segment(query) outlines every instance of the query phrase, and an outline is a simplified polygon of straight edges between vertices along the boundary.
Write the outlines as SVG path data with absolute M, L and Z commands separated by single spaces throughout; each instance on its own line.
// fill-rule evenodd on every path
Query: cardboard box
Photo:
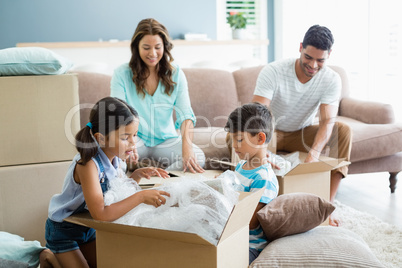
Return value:
M 351 163 L 343 160 L 324 156 L 320 156 L 320 161 L 311 163 L 303 163 L 308 153 L 299 152 L 299 158 L 301 163 L 285 174 L 277 177 L 279 185 L 279 195 L 288 193 L 301 192 L 311 193 L 319 196 L 329 201 L 330 193 L 330 173 L 333 169 L 350 164 Z M 222 161 L 218 162 L 231 166 L 233 170 L 239 160 L 234 157 L 231 163 Z
M 72 160 L 76 152 L 74 145 L 74 136 L 78 131 L 80 126 L 79 117 L 78 77 L 74 74 L 66 74 L 64 75 L 54 75 L 14 76 L 0 77 L 0 149 L 0 166 L 50 162 Z
M 300 165 L 299 164 L 288 172 L 282 176 L 277 176 L 279 184 L 279 195 L 284 194 L 298 192 L 304 192 L 317 195 L 329 201 L 330 193 L 330 174 L 332 170 L 338 167 L 350 164 L 349 162 L 338 159 L 322 156 L 320 156 L 320 162 L 304 163 L 305 158 L 307 157 L 307 153 L 299 152 Z
M 54 194 L 62 192 L 61 191 L 65 175 L 72 161 L 54 163 L 0 167 L 0 230 L 19 235 L 27 240 L 38 240 L 45 247 L 45 222 L 48 216 L 48 208 L 50 199 Z
M 212 268 L 216 267 L 223 268 L 248 267 L 249 231 L 249 223 L 262 194 L 263 188 L 259 191 L 254 193 L 241 193 L 239 202 L 233 209 L 217 245 L 212 244 L 196 234 L 131 226 L 93 220 L 88 213 L 72 216 L 66 219 L 67 221 L 86 226 L 96 229 L 97 238 L 96 242 L 98 267 L 117 267 L 121 268 L 128 267 L 190 267 L 195 268 L 199 267 Z

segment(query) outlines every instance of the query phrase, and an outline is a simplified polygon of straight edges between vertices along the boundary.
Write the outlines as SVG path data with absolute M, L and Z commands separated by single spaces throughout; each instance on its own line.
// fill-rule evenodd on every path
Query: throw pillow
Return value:
M 18 47 L 10 48 L 0 50 L 0 76 L 27 75 L 52 75 L 63 74 L 73 66 L 73 64 L 70 60 L 66 59 L 50 50 L 45 48 L 37 47 Z
M 320 226 L 305 233 L 289 236 L 278 239 L 268 244 L 258 257 L 250 266 L 251 268 L 274 267 L 346 267 L 364 268 L 369 267 L 385 267 L 376 257 L 362 238 L 353 232 L 342 227 Z
M 281 195 L 276 198 L 259 211 L 257 213 L 258 219 L 265 234 L 269 241 L 272 241 L 284 236 L 305 232 L 319 225 L 326 220 L 329 215 L 336 209 L 331 203 L 316 195 L 307 193 L 291 193 Z

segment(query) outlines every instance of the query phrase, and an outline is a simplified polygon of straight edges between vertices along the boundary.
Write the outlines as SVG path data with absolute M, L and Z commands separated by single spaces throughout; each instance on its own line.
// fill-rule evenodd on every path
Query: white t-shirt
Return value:
M 299 130 L 312 124 L 319 108 L 320 104 L 328 104 L 338 106 L 341 92 L 341 81 L 340 77 L 336 72 L 329 68 L 324 66 L 311 80 L 304 84 L 299 81 L 296 75 L 295 67 L 296 59 L 284 59 L 269 64 L 262 69 L 258 77 L 254 94 L 271 100 L 270 108 L 275 118 L 276 124 L 276 129 L 287 132 L 291 132 Z

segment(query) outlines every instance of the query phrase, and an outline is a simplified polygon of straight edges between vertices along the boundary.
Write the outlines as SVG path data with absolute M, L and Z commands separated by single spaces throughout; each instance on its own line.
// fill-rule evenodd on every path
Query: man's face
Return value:
M 311 78 L 323 67 L 330 54 L 330 51 L 326 50 L 322 50 L 318 49 L 313 46 L 309 45 L 305 48 L 304 49 L 301 43 L 300 45 L 300 66 L 303 72 L 306 76 Z

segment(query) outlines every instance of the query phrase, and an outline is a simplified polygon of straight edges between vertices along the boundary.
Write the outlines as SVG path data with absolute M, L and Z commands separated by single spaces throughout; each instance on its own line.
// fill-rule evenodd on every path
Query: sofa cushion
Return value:
M 110 96 L 110 88 L 111 76 L 104 74 L 80 71 L 73 71 L 78 74 L 79 88 L 80 115 L 80 122 L 81 128 L 85 126 L 89 119 L 89 115 L 92 108 L 96 102 L 105 97 Z
M 258 66 L 249 68 L 241 69 L 233 72 L 233 76 L 236 83 L 237 92 L 240 103 L 243 104 L 251 102 L 253 97 L 257 79 L 260 72 L 264 66 L 262 65 L 263 66 Z
M 259 256 L 250 266 L 251 268 L 272 267 L 357 267 L 361 268 L 372 267 L 385 267 L 376 257 L 363 239 L 352 231 L 339 227 L 338 228 L 327 226 L 319 226 L 307 232 L 300 234 L 284 237 L 269 243 Z
M 227 71 L 210 69 L 194 68 L 183 69 L 188 82 L 189 92 L 192 107 L 197 119 L 197 123 L 196 127 L 223 127 L 226 123 L 228 116 L 239 104 L 235 82 L 232 73 Z
M 265 234 L 269 241 L 272 241 L 279 238 L 308 231 L 324 222 L 330 214 L 334 211 L 335 207 L 331 203 L 316 195 L 307 193 L 291 193 L 280 195 L 257 212 L 257 217 Z
M 337 121 L 343 122 L 350 126 L 352 130 L 352 148 L 350 160 L 351 162 L 355 162 L 377 158 L 395 154 L 402 151 L 402 124 L 366 124 L 356 120 L 338 115 Z
M 194 128 L 194 134 L 193 143 L 201 148 L 205 154 L 206 160 L 206 169 L 225 169 L 229 168 L 215 162 L 211 162 L 210 159 L 226 161 L 230 162 L 230 157 L 229 150 L 226 144 L 226 138 L 227 132 L 223 128 L 219 127 L 202 127 L 200 128 Z

